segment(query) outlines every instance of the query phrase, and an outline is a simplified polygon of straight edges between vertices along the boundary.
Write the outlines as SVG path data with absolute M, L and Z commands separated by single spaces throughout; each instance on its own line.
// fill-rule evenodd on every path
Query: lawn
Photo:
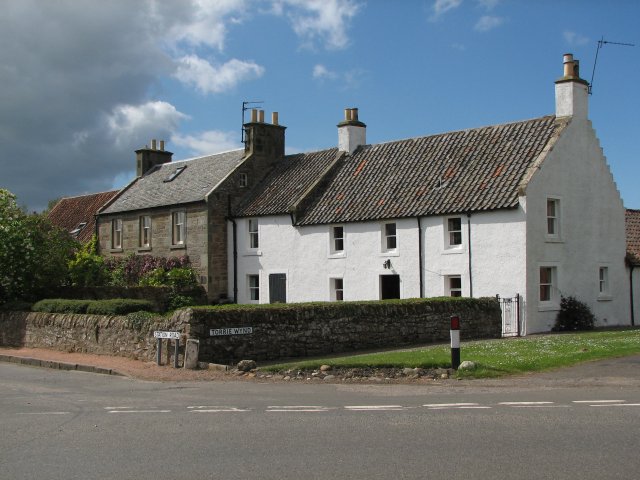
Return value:
M 640 353 L 640 329 L 622 329 L 618 330 L 538 335 L 518 338 L 465 342 L 461 343 L 461 360 L 472 360 L 478 367 L 474 370 L 457 371 L 458 378 L 486 378 L 527 372 L 540 371 L 571 365 L 585 361 L 617 357 Z M 313 369 L 325 364 L 335 367 L 351 368 L 364 367 L 394 367 L 445 368 L 451 366 L 451 357 L 449 345 L 438 345 L 420 348 L 398 350 L 379 353 L 318 359 L 268 366 L 264 370 L 275 371 L 290 369 Z

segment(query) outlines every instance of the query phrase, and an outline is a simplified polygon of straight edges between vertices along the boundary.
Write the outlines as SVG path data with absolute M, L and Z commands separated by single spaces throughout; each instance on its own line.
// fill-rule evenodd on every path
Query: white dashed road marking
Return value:
M 319 406 L 268 406 L 266 412 L 324 412 L 329 411 L 329 407 Z
M 18 415 L 63 415 L 70 414 L 70 412 L 19 412 Z
M 245 412 L 252 411 L 249 409 L 244 409 L 236 407 L 224 406 L 189 406 L 186 408 L 190 409 L 191 413 L 209 413 L 232 412 Z
M 406 410 L 412 407 L 407 407 L 399 405 L 363 405 L 361 406 L 345 406 L 344 409 L 351 411 L 395 411 Z
M 424 404 L 423 407 L 426 407 L 431 410 L 456 409 L 490 409 L 490 406 L 483 406 L 476 403 L 444 403 L 440 404 Z

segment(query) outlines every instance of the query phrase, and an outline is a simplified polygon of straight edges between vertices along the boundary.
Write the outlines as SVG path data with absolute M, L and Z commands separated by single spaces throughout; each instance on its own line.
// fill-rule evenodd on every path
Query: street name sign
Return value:
M 154 338 L 163 339 L 174 339 L 179 340 L 181 336 L 181 332 L 169 331 L 154 331 Z
M 254 333 L 252 327 L 231 327 L 227 328 L 210 329 L 210 335 L 213 336 L 237 335 L 250 334 Z

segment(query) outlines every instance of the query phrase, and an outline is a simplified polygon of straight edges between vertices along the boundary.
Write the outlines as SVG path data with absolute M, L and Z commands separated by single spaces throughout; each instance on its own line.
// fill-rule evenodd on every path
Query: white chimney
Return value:
M 588 82 L 579 76 L 579 61 L 573 59 L 573 54 L 565 54 L 563 58 L 564 68 L 564 76 L 555 81 L 556 113 L 557 117 L 571 116 L 577 119 L 587 119 L 588 115 Z
M 339 150 L 351 154 L 360 146 L 366 144 L 366 125 L 358 120 L 358 108 L 347 108 L 345 111 L 345 119 L 337 125 L 338 127 L 338 146 Z

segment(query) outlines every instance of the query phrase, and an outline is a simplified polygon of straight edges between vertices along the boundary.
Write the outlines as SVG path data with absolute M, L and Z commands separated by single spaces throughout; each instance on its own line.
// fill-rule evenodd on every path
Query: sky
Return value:
M 241 148 L 242 101 L 260 102 L 268 121 L 275 110 L 286 127 L 286 152 L 295 153 L 337 146 L 337 123 L 344 118 L 344 108 L 359 108 L 359 119 L 367 124 L 367 143 L 377 143 L 534 118 L 555 113 L 554 81 L 562 75 L 562 54 L 571 53 L 580 60 L 581 76 L 590 82 L 599 39 L 636 45 L 632 47 L 608 42 L 599 50 L 589 103 L 589 114 L 626 207 L 640 209 L 640 28 L 640 2 L 627 0 L 220 0 L 0 0 L 0 187 L 17 194 L 19 204 L 32 211 L 41 211 L 54 199 L 121 188 L 135 177 L 135 150 L 161 138 L 177 160 Z

